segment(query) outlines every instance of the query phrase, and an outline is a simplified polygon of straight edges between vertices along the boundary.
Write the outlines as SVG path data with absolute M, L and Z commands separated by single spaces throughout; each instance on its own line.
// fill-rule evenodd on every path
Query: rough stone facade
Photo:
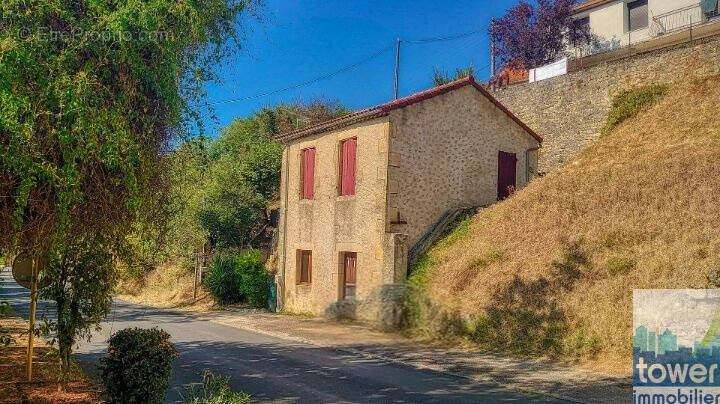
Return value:
M 279 260 L 284 260 L 284 308 L 294 312 L 308 312 L 319 314 L 341 297 L 341 252 L 357 252 L 357 298 L 361 299 L 370 294 L 377 285 L 395 282 L 394 273 L 388 273 L 385 263 L 385 199 L 387 156 L 389 124 L 387 116 L 336 131 L 303 138 L 286 146 L 283 157 L 281 196 L 281 217 L 279 241 Z M 351 196 L 338 196 L 337 182 L 340 141 L 353 137 L 357 137 L 356 193 Z M 316 148 L 314 199 L 300 200 L 300 151 L 309 147 Z M 299 284 L 297 250 L 312 250 L 312 278 L 310 283 Z
M 391 233 L 407 234 L 409 246 L 413 246 L 448 210 L 461 207 L 489 205 L 497 200 L 497 165 L 498 151 L 513 153 L 517 155 L 516 175 L 517 187 L 523 187 L 526 182 L 526 152 L 539 146 L 538 142 L 470 85 L 457 90 L 392 112 L 390 116 L 391 130 L 388 176 L 388 217 L 387 227 Z M 531 176 L 535 171 L 536 151 L 529 151 Z
M 539 82 L 519 84 L 495 91 L 493 95 L 528 125 L 543 136 L 543 147 L 540 153 L 539 171 L 547 171 L 562 164 L 581 151 L 598 137 L 607 117 L 613 97 L 621 90 L 652 83 L 668 83 L 691 77 L 700 77 L 720 73 L 720 35 L 697 41 L 604 63 L 596 66 Z
M 539 141 L 471 84 L 395 109 L 385 115 L 344 127 L 286 141 L 283 159 L 278 247 L 278 295 L 285 310 L 326 315 L 335 318 L 357 318 L 374 321 L 384 328 L 392 328 L 401 317 L 404 288 L 401 284 L 406 279 L 408 248 L 449 210 L 457 207 L 490 204 L 497 198 L 498 150 L 517 154 L 516 181 L 518 188 L 527 182 L 526 160 L 533 167 L 530 172 L 535 171 Z M 354 196 L 338 196 L 340 142 L 353 136 L 357 139 L 356 187 Z M 315 147 L 314 200 L 300 199 L 300 150 Z M 357 276 L 355 301 L 341 300 L 343 252 L 357 252 Z M 312 277 L 309 283 L 299 283 L 299 250 L 312 250 Z

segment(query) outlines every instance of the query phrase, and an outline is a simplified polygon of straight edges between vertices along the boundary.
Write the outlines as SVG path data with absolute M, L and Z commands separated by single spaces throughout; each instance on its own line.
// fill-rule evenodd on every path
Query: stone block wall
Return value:
M 600 64 L 596 66 L 539 82 L 518 84 L 494 91 L 494 96 L 544 139 L 539 158 L 539 171 L 548 171 L 563 164 L 584 149 L 598 137 L 607 117 L 614 95 L 622 90 L 653 83 L 669 83 L 687 78 L 707 76 L 720 73 L 720 35 Z

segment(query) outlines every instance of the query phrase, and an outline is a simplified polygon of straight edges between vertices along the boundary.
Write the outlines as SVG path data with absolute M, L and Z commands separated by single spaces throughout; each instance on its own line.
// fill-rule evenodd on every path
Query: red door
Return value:
M 343 279 L 343 286 L 342 290 L 344 299 L 355 299 L 356 283 L 356 272 L 357 254 L 353 252 L 344 252 Z
M 517 159 L 515 154 L 499 151 L 498 158 L 498 164 L 497 199 L 502 200 L 508 197 L 515 190 L 516 184 L 516 169 Z

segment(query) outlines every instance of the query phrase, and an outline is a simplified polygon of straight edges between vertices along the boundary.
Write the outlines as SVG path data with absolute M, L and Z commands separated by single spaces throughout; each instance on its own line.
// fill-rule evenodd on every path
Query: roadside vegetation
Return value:
M 122 278 L 119 291 L 125 298 L 161 306 L 187 306 L 209 308 L 218 305 L 241 303 L 256 307 L 266 307 L 272 265 L 265 265 L 268 258 L 272 264 L 271 243 L 275 230 L 271 218 L 279 190 L 282 146 L 269 138 L 273 135 L 346 114 L 348 110 L 334 101 L 318 99 L 307 102 L 300 101 L 262 109 L 248 118 L 239 118 L 223 129 L 217 138 L 193 138 L 182 143 L 164 158 L 167 193 L 155 195 L 146 214 L 139 217 L 127 239 L 128 249 L 119 262 Z M 197 302 L 193 301 L 193 253 L 203 249 L 211 253 L 205 278 Z M 162 284 L 164 291 L 155 291 Z
M 230 378 L 218 375 L 209 370 L 205 370 L 202 383 L 186 386 L 183 392 L 181 392 L 181 396 L 185 404 L 250 404 L 251 398 L 247 393 L 232 391 L 229 385 Z
M 597 369 L 630 373 L 633 288 L 717 288 L 720 248 L 720 216 L 716 213 L 720 195 L 720 116 L 716 110 L 720 99 L 720 76 L 697 81 L 676 83 L 666 88 L 651 86 L 621 94 L 610 113 L 615 129 L 566 165 L 534 181 L 507 200 L 491 206 L 458 226 L 423 257 L 411 271 L 408 325 L 411 333 L 422 338 L 466 340 L 489 350 L 524 356 L 541 356 L 582 362 Z
M 25 257 L 40 274 L 42 297 L 56 301 L 56 320 L 46 320 L 42 329 L 49 336 L 51 361 L 58 366 L 57 390 L 64 392 L 73 378 L 71 351 L 77 340 L 87 336 L 110 311 L 119 262 L 132 270 L 159 250 L 155 244 L 164 238 L 161 223 L 165 220 L 170 196 L 167 155 L 172 146 L 190 137 L 190 128 L 203 127 L 202 114 L 208 112 L 203 87 L 217 78 L 212 71 L 240 45 L 245 16 L 255 16 L 260 3 L 253 0 L 226 1 L 222 0 L 118 2 L 77 2 L 70 4 L 45 0 L 30 2 L 11 0 L 0 3 L 0 140 L 0 256 Z M 152 32 L 162 36 L 140 35 L 132 40 L 102 40 L 107 35 L 76 35 L 46 36 L 48 29 L 66 30 L 69 26 L 76 32 L 133 35 Z M 34 338 L 38 329 L 28 330 L 28 338 Z
M 127 328 L 114 333 L 108 341 L 108 351 L 106 356 L 101 359 L 101 376 L 105 389 L 105 395 L 109 403 L 159 403 L 163 402 L 170 381 L 172 365 L 177 355 L 177 351 L 170 341 L 170 335 L 164 331 L 157 328 L 148 329 L 132 328 Z

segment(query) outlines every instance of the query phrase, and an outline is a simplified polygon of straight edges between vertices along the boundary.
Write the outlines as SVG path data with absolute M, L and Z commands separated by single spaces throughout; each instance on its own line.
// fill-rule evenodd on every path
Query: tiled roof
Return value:
M 405 97 L 369 108 L 354 112 L 348 115 L 326 121 L 304 128 L 279 134 L 273 137 L 276 140 L 285 142 L 328 131 L 337 129 L 368 120 L 388 115 L 390 111 L 408 106 L 471 84 L 475 88 L 497 107 L 506 114 L 538 141 L 542 143 L 542 138 L 538 135 L 484 89 L 481 85 L 476 82 L 472 76 L 468 76 L 443 85 L 434 87 Z
M 574 6 L 573 9 L 573 13 L 577 13 L 589 10 L 596 7 L 613 2 L 618 0 L 588 0 Z

